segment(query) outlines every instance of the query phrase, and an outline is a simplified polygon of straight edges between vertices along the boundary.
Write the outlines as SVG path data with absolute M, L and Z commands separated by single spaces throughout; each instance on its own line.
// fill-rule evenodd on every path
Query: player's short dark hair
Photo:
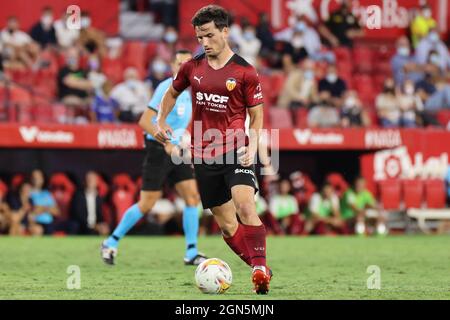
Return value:
M 186 49 L 180 49 L 178 50 L 177 50 L 173 56 L 172 61 L 175 62 L 176 60 L 177 55 L 180 54 L 188 54 L 192 55 L 192 52 L 190 50 Z
M 192 19 L 191 22 L 194 27 L 198 27 L 213 21 L 215 25 L 220 31 L 225 27 L 229 27 L 229 15 L 227 11 L 223 8 L 217 5 L 208 5 L 198 10 Z

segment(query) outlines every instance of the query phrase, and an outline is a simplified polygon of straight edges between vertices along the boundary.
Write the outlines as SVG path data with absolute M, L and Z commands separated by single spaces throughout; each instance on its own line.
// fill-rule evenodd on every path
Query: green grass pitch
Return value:
M 116 267 L 105 266 L 100 258 L 99 249 L 101 238 L 95 237 L 35 238 L 0 237 L 0 299 L 226 299 L 446 299 L 450 299 L 450 236 L 390 236 L 382 238 L 338 237 L 268 237 L 268 260 L 275 273 L 268 296 L 258 296 L 251 293 L 250 269 L 228 249 L 220 237 L 201 237 L 200 248 L 211 257 L 218 257 L 228 262 L 233 272 L 233 284 L 226 294 L 218 296 L 203 295 L 194 285 L 194 268 L 182 265 L 184 241 L 183 237 L 137 237 L 129 236 L 121 242 Z M 68 290 L 66 284 L 68 275 L 67 268 L 71 265 L 79 265 L 81 273 L 81 290 Z M 366 271 L 369 265 L 377 265 L 381 271 L 381 288 L 376 291 L 367 289 L 367 280 L 371 275 Z

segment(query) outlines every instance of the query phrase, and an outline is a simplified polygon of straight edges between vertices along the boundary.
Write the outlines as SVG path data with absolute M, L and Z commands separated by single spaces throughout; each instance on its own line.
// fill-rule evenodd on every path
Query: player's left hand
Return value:
M 177 157 L 181 157 L 181 151 L 179 147 L 171 143 L 166 143 L 164 147 L 166 153 L 170 156 L 172 156 L 172 155 Z
M 238 159 L 241 165 L 245 167 L 247 167 L 251 166 L 254 162 L 255 154 L 256 154 L 256 150 L 248 146 L 244 147 L 242 147 L 237 150 L 239 156 Z

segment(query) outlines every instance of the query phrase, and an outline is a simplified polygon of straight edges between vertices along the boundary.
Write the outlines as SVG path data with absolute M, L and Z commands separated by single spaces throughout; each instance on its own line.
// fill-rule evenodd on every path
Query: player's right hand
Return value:
M 158 122 L 157 125 L 157 131 L 155 135 L 155 139 L 159 142 L 164 145 L 171 140 L 171 136 L 173 135 L 173 131 L 171 127 L 164 122 Z

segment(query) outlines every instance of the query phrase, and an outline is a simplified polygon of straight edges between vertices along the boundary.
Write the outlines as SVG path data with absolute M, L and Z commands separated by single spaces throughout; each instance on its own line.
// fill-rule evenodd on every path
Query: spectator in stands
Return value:
M 306 230 L 315 234 L 327 234 L 331 232 L 347 233 L 347 229 L 344 221 L 341 216 L 339 199 L 335 193 L 332 186 L 325 182 L 320 193 L 314 193 L 311 198 L 308 209 L 309 213 L 309 219 L 307 222 Z
M 324 128 L 331 127 L 335 127 L 339 126 L 340 122 L 340 118 L 338 110 L 332 102 L 332 97 L 329 91 L 324 91 L 319 94 L 319 100 L 310 110 L 308 114 L 307 119 L 308 126 L 313 127 L 320 127 Z
M 381 126 L 384 127 L 399 127 L 401 124 L 401 120 L 400 103 L 396 95 L 395 86 L 394 82 L 392 78 L 385 79 L 384 85 L 383 92 L 378 95 L 375 102 L 376 107 Z
M 100 30 L 92 26 L 92 21 L 89 13 L 85 11 L 81 13 L 81 28 L 79 37 L 78 41 L 81 46 L 89 53 L 98 53 L 102 57 L 107 53 L 106 49 L 105 34 Z
M 54 217 L 59 215 L 59 210 L 51 193 L 45 187 L 45 180 L 43 172 L 38 169 L 34 169 L 31 174 L 31 183 L 32 187 L 30 196 L 33 208 L 29 215 L 29 230 L 32 235 L 53 234 L 53 227 Z
M 319 81 L 319 93 L 328 92 L 331 97 L 330 103 L 336 107 L 340 107 L 343 101 L 343 97 L 347 89 L 347 85 L 345 81 L 338 76 L 337 68 L 334 64 L 330 64 L 327 68 L 326 76 Z
M 111 123 L 117 121 L 117 115 L 119 112 L 119 104 L 115 99 L 111 97 L 112 85 L 111 81 L 105 81 L 101 88 L 97 89 L 94 97 L 92 102 L 91 111 L 91 118 L 93 122 L 104 123 Z
M 76 28 L 68 28 L 68 22 L 71 16 L 64 10 L 60 19 L 55 21 L 54 25 L 55 33 L 58 45 L 64 49 L 74 46 L 78 40 L 80 35 L 80 31 Z
M 256 27 L 256 34 L 257 38 L 261 41 L 261 51 L 260 53 L 262 57 L 268 57 L 275 49 L 275 40 L 271 28 L 269 20 L 267 13 L 263 12 L 258 15 L 258 23 Z
M 48 45 L 56 45 L 57 43 L 55 29 L 53 25 L 53 12 L 52 8 L 47 6 L 43 8 L 41 16 L 40 21 L 35 24 L 31 29 L 30 34 L 34 41 L 36 41 L 43 49 Z
M 398 95 L 400 109 L 401 113 L 402 125 L 404 127 L 416 127 L 418 122 L 418 114 L 422 112 L 423 108 L 423 103 L 418 95 L 415 90 L 415 83 L 411 80 L 406 80 L 403 85 L 401 90 Z
M 327 21 L 319 27 L 319 31 L 323 37 L 327 40 L 330 45 L 334 47 L 343 46 L 348 47 L 352 47 L 354 39 L 364 36 L 364 32 L 359 23 L 357 18 L 352 12 L 352 0 L 344 0 L 339 9 L 331 13 Z
M 370 119 L 366 111 L 363 107 L 363 105 L 356 91 L 352 90 L 353 91 L 348 91 L 345 95 L 343 105 L 340 112 L 341 122 L 342 127 L 355 127 L 353 126 L 359 127 L 361 126 L 366 127 L 370 125 Z
M 318 91 L 317 82 L 315 78 L 315 63 L 310 59 L 305 59 L 302 63 L 301 69 L 293 66 L 289 68 L 287 76 L 282 89 L 278 97 L 277 106 L 283 108 L 308 107 L 318 101 Z
M 425 67 L 425 78 L 416 84 L 416 89 L 424 104 L 424 108 L 425 112 L 431 113 L 435 113 L 440 110 L 444 108 L 450 108 L 450 86 L 447 81 L 446 75 L 442 75 L 436 66 L 432 64 L 427 64 Z
M 411 32 L 412 44 L 415 49 L 422 38 L 426 37 L 429 34 L 430 30 L 436 28 L 437 24 L 432 15 L 432 9 L 428 4 L 424 4 L 418 12 L 416 16 L 413 20 L 410 26 Z
M 284 65 L 296 64 L 307 57 L 317 61 L 326 61 L 329 63 L 335 63 L 335 57 L 333 53 L 329 52 L 322 52 L 321 50 L 322 46 L 319 35 L 315 29 L 310 26 L 308 21 L 305 16 L 299 16 L 293 27 L 288 28 L 274 35 L 276 40 L 287 42 L 284 45 L 283 55 Z
M 296 198 L 291 194 L 291 185 L 289 180 L 284 179 L 279 182 L 279 192 L 271 197 L 269 203 L 269 208 L 270 212 L 278 221 L 287 234 L 290 228 L 291 220 L 291 215 L 299 215 L 299 210 Z
M 71 122 L 75 117 L 80 115 L 85 117 L 86 108 L 89 104 L 89 95 L 93 89 L 93 85 L 87 78 L 86 71 L 79 66 L 79 52 L 77 48 L 71 47 L 66 50 L 66 65 L 58 72 L 58 86 L 59 98 L 65 105 L 69 107 L 69 118 Z
M 257 60 L 261 47 L 261 42 L 256 36 L 255 32 L 255 27 L 249 24 L 243 28 L 242 35 L 236 39 L 236 43 L 239 49 L 239 54 L 250 64 L 256 67 L 257 65 Z
M 78 223 L 79 231 L 80 234 L 95 235 L 102 235 L 104 236 L 109 234 L 109 226 L 104 221 L 102 210 L 103 203 L 101 198 L 98 193 L 98 177 L 96 173 L 92 171 L 86 172 L 83 188 L 78 190 L 74 195 L 71 205 L 71 218 Z
M 156 55 L 166 63 L 170 63 L 173 56 L 175 52 L 178 48 L 177 44 L 178 36 L 177 30 L 172 26 L 168 26 L 165 31 L 163 37 L 162 41 L 158 43 L 156 50 Z
M 154 91 L 160 83 L 166 79 L 168 74 L 169 68 L 167 64 L 164 60 L 159 57 L 156 57 L 153 61 L 151 65 L 151 68 L 150 73 L 145 80 L 149 83 L 152 91 Z
M 31 185 L 25 181 L 19 186 L 18 190 L 11 193 L 8 197 L 8 202 L 10 206 L 11 210 L 11 222 L 9 234 L 12 235 L 23 235 L 25 232 L 25 224 L 29 214 L 31 214 L 33 207 L 31 203 Z
M 369 220 L 376 220 L 377 234 L 382 235 L 386 234 L 387 231 L 383 216 L 379 210 L 375 199 L 373 195 L 366 187 L 365 178 L 359 177 L 355 179 L 354 188 L 348 188 L 345 192 L 341 200 L 341 216 L 345 221 L 349 230 L 354 230 L 357 234 L 361 235 L 366 233 L 366 223 L 372 222 Z
M 423 74 L 415 56 L 411 54 L 411 49 L 409 39 L 405 36 L 401 36 L 397 41 L 397 50 L 396 54 L 392 57 L 391 61 L 391 65 L 395 82 L 397 86 L 402 86 L 405 80 L 409 79 L 415 82 L 415 83 L 419 81 L 423 78 Z
M 19 22 L 17 17 L 12 16 L 8 18 L 6 28 L 0 33 L 0 41 L 2 44 L 3 50 L 8 58 L 7 61 L 7 66 L 12 69 L 31 68 L 33 64 L 34 57 L 38 55 L 39 49 L 28 34 L 20 30 Z
M 122 122 L 134 122 L 139 118 L 141 113 L 145 110 L 150 97 L 150 92 L 147 85 L 139 79 L 139 75 L 136 68 L 129 67 L 124 72 L 124 82 L 116 85 L 111 92 L 111 97 L 119 103 L 119 120 Z
M 101 89 L 107 80 L 107 77 L 103 74 L 101 70 L 100 57 L 96 54 L 90 54 L 88 58 L 88 66 L 87 78 L 90 82 L 93 87 L 94 90 L 98 90 Z
M 444 42 L 440 39 L 440 35 L 437 29 L 431 29 L 428 35 L 420 40 L 416 49 L 416 59 L 418 63 L 424 65 L 431 61 L 435 65 L 439 66 L 441 73 L 447 71 L 450 66 L 450 56 L 449 51 L 447 47 Z

